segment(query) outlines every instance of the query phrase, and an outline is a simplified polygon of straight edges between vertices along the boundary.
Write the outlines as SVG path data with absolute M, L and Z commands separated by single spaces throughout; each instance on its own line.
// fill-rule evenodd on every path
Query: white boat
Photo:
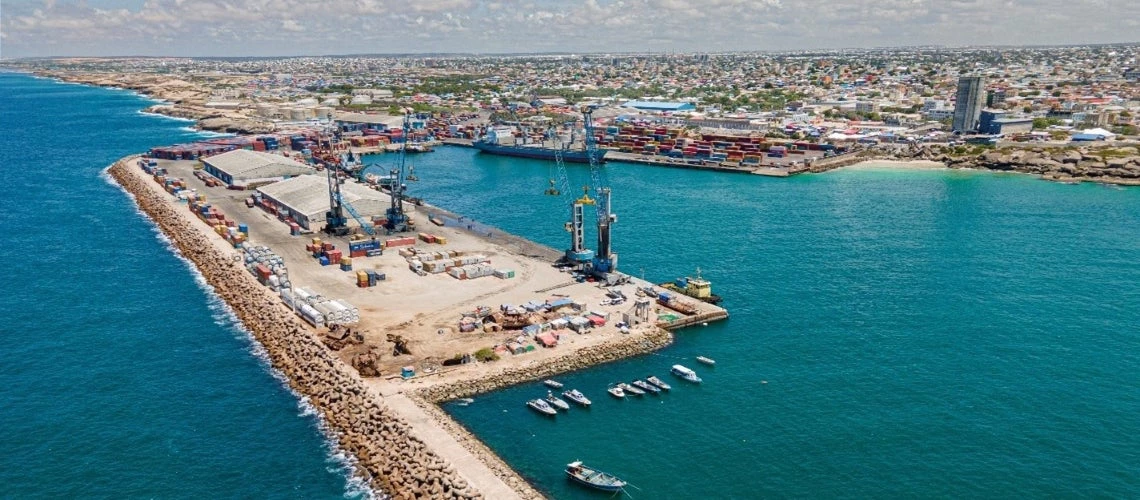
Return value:
M 617 387 L 621 388 L 624 392 L 636 395 L 644 395 L 645 391 L 626 383 L 622 382 L 617 384 Z
M 695 383 L 700 383 L 702 380 L 695 372 L 688 368 L 681 365 L 672 365 L 671 372 L 685 380 Z
M 613 396 L 619 398 L 624 398 L 625 394 L 622 388 L 615 386 L 610 388 L 606 390 Z
M 589 407 L 593 403 L 586 397 L 579 391 L 575 389 L 571 389 L 573 390 L 566 391 L 562 393 L 563 396 L 580 405 L 585 407 Z
M 543 384 L 553 389 L 561 389 L 565 386 L 563 384 L 552 379 L 544 380 Z
M 711 366 L 715 366 L 716 362 L 712 359 L 704 356 L 698 356 L 695 358 L 698 362 Z
M 570 406 L 567 402 L 561 399 L 556 396 L 549 390 L 545 400 L 552 406 L 562 410 L 569 410 Z
M 659 388 L 666 391 L 671 390 L 671 385 L 664 382 L 655 376 L 649 376 L 646 380 L 650 383 Z
M 557 414 L 557 410 L 556 410 L 549 404 L 545 401 L 541 399 L 533 399 L 526 403 L 529 407 L 543 414 L 552 416 Z
M 644 381 L 639 379 L 632 382 L 632 385 L 649 393 L 656 394 L 661 392 L 659 388 Z

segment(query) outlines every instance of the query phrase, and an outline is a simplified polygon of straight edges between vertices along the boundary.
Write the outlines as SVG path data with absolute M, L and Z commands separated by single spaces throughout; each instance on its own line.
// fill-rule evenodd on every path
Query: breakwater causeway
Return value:
M 125 189 L 133 195 L 140 208 L 156 223 L 185 257 L 190 260 L 266 351 L 272 364 L 286 376 L 291 387 L 308 399 L 335 433 L 338 446 L 356 457 L 359 474 L 369 481 L 373 488 L 388 493 L 394 498 L 483 498 L 482 494 L 457 475 L 453 467 L 426 447 L 422 441 L 411 434 L 408 424 L 369 395 L 361 380 L 349 373 L 301 323 L 247 273 L 233 257 L 224 253 L 187 219 L 176 212 L 162 196 L 148 186 L 143 178 L 130 172 L 133 157 L 118 161 L 109 170 L 109 174 Z

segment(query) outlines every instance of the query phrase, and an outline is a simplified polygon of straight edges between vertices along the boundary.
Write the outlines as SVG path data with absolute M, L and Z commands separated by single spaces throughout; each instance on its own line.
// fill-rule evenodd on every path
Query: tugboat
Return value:
M 603 491 L 612 492 L 622 491 L 627 484 L 626 482 L 611 474 L 600 471 L 584 465 L 581 461 L 576 461 L 567 465 L 566 473 L 570 479 L 580 484 Z
M 721 302 L 722 298 L 718 295 L 711 293 L 711 282 L 702 278 L 700 268 L 696 268 L 696 277 L 677 278 L 674 282 L 661 283 L 661 287 L 708 303 L 715 304 Z

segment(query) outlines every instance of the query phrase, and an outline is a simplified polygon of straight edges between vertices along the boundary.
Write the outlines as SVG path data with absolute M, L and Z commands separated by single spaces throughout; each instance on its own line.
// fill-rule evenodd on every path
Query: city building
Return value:
M 644 111 L 667 112 L 692 111 L 696 109 L 692 103 L 685 102 L 645 101 L 627 101 L 622 107 L 632 108 Z
M 1030 132 L 1033 127 L 1033 119 L 1026 117 L 1017 118 L 1013 117 L 1009 117 L 1009 113 L 992 110 L 983 110 L 980 114 L 978 132 L 982 134 L 999 135 Z
M 984 77 L 973 76 L 975 77 L 959 77 L 952 124 L 952 130 L 956 132 L 966 132 L 976 130 L 986 95 L 984 89 Z

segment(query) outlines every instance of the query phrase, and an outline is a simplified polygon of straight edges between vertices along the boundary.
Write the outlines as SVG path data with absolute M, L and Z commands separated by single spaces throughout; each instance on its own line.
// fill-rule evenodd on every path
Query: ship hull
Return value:
M 498 145 L 475 141 L 472 146 L 484 153 L 552 161 L 556 161 L 556 150 L 542 147 L 527 147 Z M 569 163 L 589 163 L 588 153 L 580 151 L 562 151 L 562 161 Z M 596 155 L 598 164 L 604 162 L 606 150 L 597 150 Z

